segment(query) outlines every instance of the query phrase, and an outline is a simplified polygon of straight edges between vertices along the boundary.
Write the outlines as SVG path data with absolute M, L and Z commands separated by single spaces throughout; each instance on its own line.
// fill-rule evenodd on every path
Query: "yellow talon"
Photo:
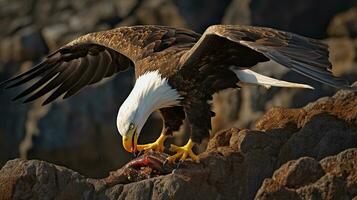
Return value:
M 194 145 L 194 144 L 191 139 L 190 139 L 187 144 L 181 147 L 175 145 L 171 145 L 170 151 L 173 151 L 177 153 L 167 158 L 168 162 L 174 162 L 178 159 L 180 159 L 182 161 L 186 160 L 187 157 L 190 157 L 193 161 L 198 163 L 199 161 L 199 157 L 193 153 L 192 149 Z
M 143 151 L 147 152 L 152 149 L 152 150 L 160 152 L 163 152 L 164 150 L 164 142 L 166 139 L 168 137 L 162 134 L 160 136 L 155 142 L 147 144 L 141 145 L 137 145 L 137 150 L 140 151 L 145 150 Z

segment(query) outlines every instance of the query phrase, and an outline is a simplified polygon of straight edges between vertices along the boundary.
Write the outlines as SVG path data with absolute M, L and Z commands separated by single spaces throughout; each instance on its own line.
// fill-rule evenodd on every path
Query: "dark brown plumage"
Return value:
M 333 76 L 331 72 L 331 64 L 328 59 L 328 53 L 327 46 L 319 41 L 294 34 L 273 29 L 247 26 L 219 25 L 211 26 L 202 35 L 186 29 L 152 25 L 145 26 L 122 27 L 107 31 L 87 34 L 62 47 L 48 56 L 32 69 L 1 84 L 6 88 L 10 88 L 22 85 L 40 76 L 41 78 L 13 99 L 27 98 L 23 102 L 30 102 L 52 91 L 51 95 L 45 100 L 44 104 L 49 103 L 64 94 L 64 98 L 70 97 L 86 86 L 97 82 L 105 78 L 135 66 L 135 73 L 137 78 L 146 72 L 158 70 L 162 76 L 167 78 L 171 86 L 177 90 L 183 98 L 180 105 L 172 108 L 160 108 L 165 124 L 164 133 L 169 134 L 179 129 L 184 118 L 188 118 L 191 128 L 191 138 L 196 142 L 200 142 L 204 137 L 208 137 L 211 126 L 211 107 L 208 102 L 215 92 L 228 88 L 238 87 L 239 80 L 235 73 L 229 69 L 231 65 L 241 68 L 248 68 L 271 59 L 303 75 L 337 88 L 350 88 L 347 82 Z

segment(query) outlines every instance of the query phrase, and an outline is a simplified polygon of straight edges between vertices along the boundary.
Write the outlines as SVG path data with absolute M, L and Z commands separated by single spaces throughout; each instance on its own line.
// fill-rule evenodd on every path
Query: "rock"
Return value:
M 45 26 L 47 27 L 43 28 L 42 33 L 43 34 L 46 41 L 46 42 L 50 48 L 51 49 L 55 49 L 61 46 L 61 44 L 63 44 L 66 42 L 62 41 L 63 36 L 69 32 L 69 28 L 67 24 L 54 24 L 56 25 Z
M 273 177 L 273 179 L 277 182 L 282 185 L 286 185 L 289 188 L 295 188 L 300 187 L 309 183 L 316 181 L 323 176 L 324 173 L 321 166 L 320 166 L 319 162 L 312 158 L 308 157 L 303 157 L 299 159 L 298 160 L 289 162 L 283 165 L 281 168 L 274 172 Z
M 220 24 L 222 18 L 225 14 L 226 9 L 228 8 L 232 0 L 222 0 L 218 1 L 214 0 L 172 0 L 177 7 L 181 15 L 191 29 L 200 33 L 203 33 L 207 27 L 213 24 Z
M 21 30 L 18 34 L 20 35 L 20 39 L 22 50 L 22 54 L 21 58 L 24 60 L 37 60 L 41 59 L 43 55 L 46 55 L 49 51 L 49 49 L 45 41 L 43 36 L 40 31 L 34 27 L 28 27 L 26 28 Z M 33 47 L 35 46 L 37 47 L 34 51 Z
M 311 103 L 304 107 L 300 109 L 274 108 L 269 111 L 261 118 L 256 122 L 257 129 L 262 130 L 266 130 L 277 129 L 286 127 L 291 124 L 299 128 L 301 128 L 305 126 L 318 116 L 325 113 L 330 116 L 334 116 L 339 119 L 352 124 L 357 123 L 357 111 L 354 106 L 357 105 L 357 94 L 352 91 L 344 91 L 342 90 L 335 94 L 334 96 L 321 98 L 315 102 Z
M 135 18 L 136 21 L 130 23 L 135 24 L 152 24 L 171 25 L 179 27 L 187 27 L 186 21 L 183 18 L 180 13 L 178 9 L 172 1 L 160 0 L 154 0 L 150 1 L 143 1 L 143 5 L 139 8 L 138 8 L 136 13 Z M 124 21 L 124 22 L 127 26 L 128 23 Z M 155 15 L 151 14 L 155 12 Z
M 250 104 L 253 102 L 242 101 L 242 95 L 233 89 L 229 89 L 216 94 L 213 97 L 213 111 L 217 114 L 212 120 L 212 132 L 216 132 L 220 130 L 226 129 L 233 126 L 236 122 L 239 117 L 240 112 L 249 113 L 254 113 L 243 109 L 249 109 L 251 108 Z M 239 127 L 247 127 L 243 125 L 245 125 L 251 121 L 253 117 L 251 116 L 246 116 L 243 118 L 238 119 L 240 120 L 242 126 L 236 126 Z
M 337 75 L 337 76 L 341 76 L 343 77 L 351 83 L 353 83 L 356 81 L 357 73 L 357 64 L 356 60 L 357 56 L 357 39 L 343 38 L 331 38 L 327 40 L 326 41 L 329 46 L 330 54 L 330 60 L 333 66 L 333 73 Z
M 251 11 L 250 6 L 251 0 L 233 0 L 227 9 L 227 10 L 222 20 L 223 23 L 226 24 L 249 25 L 253 24 L 252 23 L 251 18 Z
M 40 31 L 35 26 L 29 26 L 18 31 L 17 35 L 10 37 L 6 37 L 2 40 L 0 38 L 0 41 L 4 41 L 4 42 L 0 44 L 0 58 L 4 63 L 13 62 L 22 62 L 30 60 L 36 60 L 41 59 L 43 55 L 47 54 L 49 50 Z M 34 45 L 37 48 L 33 48 Z
M 332 19 L 336 14 L 349 9 L 357 5 L 355 0 L 346 0 L 342 2 L 338 0 L 318 1 L 314 1 L 304 0 L 288 2 L 283 0 L 273 0 L 269 1 L 259 0 L 234 0 L 229 7 L 223 22 L 226 24 L 247 24 L 261 26 L 266 26 L 280 29 L 297 33 L 315 38 L 325 38 L 328 25 Z M 324 6 L 321 6 L 322 2 Z
M 80 199 L 83 197 L 93 197 L 94 187 L 88 183 L 85 177 L 69 169 L 51 164 L 41 161 L 27 161 L 19 159 L 10 161 L 1 169 L 0 186 L 0 199 L 52 199 L 56 198 L 61 199 Z
M 328 27 L 327 32 L 329 36 L 336 37 L 345 37 L 356 38 L 357 36 L 357 8 L 352 8 L 335 16 Z
M 298 128 L 299 130 L 291 136 L 287 142 L 281 147 L 278 160 L 278 163 L 282 164 L 292 159 L 297 159 L 302 156 L 311 156 L 318 159 L 321 159 L 329 155 L 337 154 L 346 148 L 350 148 L 355 147 L 357 140 L 357 129 L 349 126 L 352 124 L 356 124 L 357 114 L 355 107 L 357 103 L 357 94 L 352 92 L 342 91 L 329 98 L 322 98 L 315 102 L 308 105 L 301 109 L 290 109 L 276 108 L 271 110 L 267 113 L 256 123 L 256 127 L 260 130 L 267 130 L 282 129 L 293 126 L 294 128 Z M 324 130 L 318 132 L 315 130 Z M 305 137 L 309 137 L 308 141 Z
M 41 161 L 32 160 L 28 161 L 18 159 L 10 161 L 0 170 L 0 194 L 3 199 L 15 198 L 19 199 L 35 197 L 51 198 L 55 194 L 59 194 L 62 198 L 109 199 L 250 199 L 255 198 L 260 199 L 309 199 L 313 198 L 330 199 L 337 197 L 350 198 L 357 194 L 356 188 L 357 182 L 357 142 L 356 138 L 357 130 L 357 100 L 356 93 L 345 91 L 340 91 L 333 97 L 323 98 L 300 109 L 273 109 L 261 118 L 257 123 L 257 130 L 241 130 L 234 128 L 219 132 L 210 139 L 207 150 L 200 155 L 201 160 L 199 164 L 188 161 L 181 164 L 175 170 L 160 174 L 155 174 L 161 169 L 160 164 L 148 165 L 144 157 L 140 157 L 103 179 L 90 179 L 68 169 Z M 140 179 L 128 179 L 128 174 Z M 132 170 L 136 165 L 141 167 Z M 131 182 L 134 180 L 141 180 L 138 182 Z
M 0 166 L 3 166 L 7 160 L 12 159 L 19 157 L 20 153 L 19 148 L 18 148 L 22 141 L 25 136 L 26 122 L 26 117 L 28 112 L 29 105 L 19 106 L 9 101 L 18 91 L 11 91 L 7 93 L 0 91 L 0 114 L 0 133 Z M 6 78 L 10 78 L 11 73 L 12 75 L 16 71 L 21 71 L 27 68 L 26 64 L 21 66 L 16 63 L 9 63 L 6 68 L 1 68 L 0 64 L 0 79 L 3 80 Z
M 357 148 L 356 148 L 343 151 L 337 155 L 325 158 L 319 162 L 313 158 L 305 157 L 296 160 L 290 161 L 279 168 L 274 174 L 272 178 L 265 179 L 255 198 L 260 200 L 267 199 L 324 199 L 328 200 L 333 199 L 351 199 L 357 195 L 357 166 Z

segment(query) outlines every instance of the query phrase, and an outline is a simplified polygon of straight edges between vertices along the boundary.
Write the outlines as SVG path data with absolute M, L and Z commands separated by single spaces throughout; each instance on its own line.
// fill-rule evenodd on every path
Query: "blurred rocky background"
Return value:
M 357 0 L 291 0 L 173 0 L 86 0 L 0 0 L 0 81 L 29 68 L 48 53 L 82 34 L 126 25 L 147 24 L 158 24 L 189 28 L 202 33 L 209 25 L 222 23 L 227 24 L 246 24 L 272 27 L 323 40 L 330 46 L 330 59 L 333 64 L 334 73 L 347 79 L 352 83 L 357 80 Z M 7 160 L 19 157 L 23 158 L 44 160 L 71 168 L 89 177 L 105 177 L 110 170 L 116 169 L 133 156 L 122 150 L 120 137 L 116 129 L 115 121 L 118 109 L 130 91 L 133 84 L 133 72 L 129 71 L 114 78 L 88 88 L 66 101 L 58 101 L 42 108 L 38 102 L 26 105 L 9 101 L 17 91 L 0 92 L 0 168 Z M 332 96 L 337 90 L 308 79 L 286 69 L 273 62 L 269 62 L 256 66 L 255 70 L 268 75 L 287 80 L 312 84 L 316 89 L 312 91 L 306 90 L 273 88 L 269 90 L 258 87 L 247 87 L 240 90 L 227 90 L 216 95 L 213 104 L 217 115 L 213 120 L 213 134 L 219 130 L 235 126 L 239 128 L 251 128 L 256 120 L 269 109 L 276 106 L 294 108 L 301 107 L 323 96 Z M 161 132 L 161 122 L 158 116 L 153 115 L 143 130 L 145 136 L 140 142 L 151 141 Z

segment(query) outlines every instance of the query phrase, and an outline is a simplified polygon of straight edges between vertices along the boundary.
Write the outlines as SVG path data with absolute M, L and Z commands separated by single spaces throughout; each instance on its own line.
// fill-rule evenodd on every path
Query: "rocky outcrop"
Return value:
M 326 200 L 335 199 L 351 199 L 357 196 L 357 149 L 355 148 L 344 151 L 337 155 L 325 158 L 319 162 L 313 158 L 307 157 L 303 157 L 296 160 L 290 161 L 275 171 L 272 178 L 265 179 L 262 186 L 259 190 L 256 196 L 256 199 L 289 199 L 293 200 L 306 199 L 322 199 Z
M 28 161 L 19 159 L 10 161 L 0 170 L 0 199 L 22 199 L 30 198 L 43 199 L 55 197 L 62 199 L 84 198 L 89 199 L 239 199 L 284 199 L 288 197 L 294 199 L 304 198 L 331 199 L 338 197 L 351 198 L 356 194 L 357 164 L 357 93 L 342 91 L 329 98 L 323 98 L 300 109 L 287 109 L 277 108 L 270 111 L 259 120 L 256 125 L 256 130 L 241 130 L 234 128 L 219 132 L 209 141 L 207 150 L 200 155 L 202 161 L 198 164 L 187 161 L 167 171 L 163 170 L 163 155 L 158 156 L 150 154 L 139 157 L 104 179 L 93 179 L 87 178 L 71 170 L 41 161 L 33 160 Z

